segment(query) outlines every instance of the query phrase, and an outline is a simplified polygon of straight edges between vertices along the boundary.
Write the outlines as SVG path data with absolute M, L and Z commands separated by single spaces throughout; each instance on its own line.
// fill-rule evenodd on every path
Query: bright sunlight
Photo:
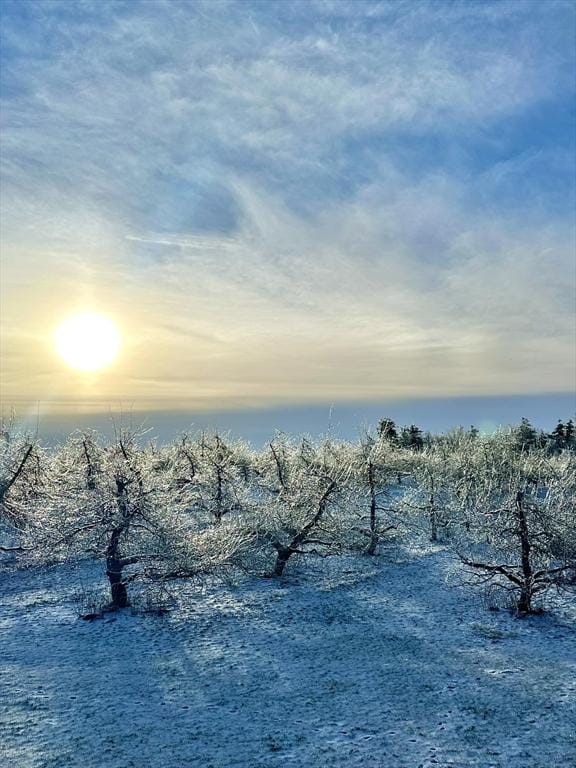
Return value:
M 108 318 L 102 315 L 94 313 L 84 313 L 69 317 L 60 324 L 54 334 L 56 349 L 60 356 L 70 367 L 83 372 L 90 372 L 99 370 L 111 364 L 117 355 L 120 344 L 120 336 L 113 322 Z

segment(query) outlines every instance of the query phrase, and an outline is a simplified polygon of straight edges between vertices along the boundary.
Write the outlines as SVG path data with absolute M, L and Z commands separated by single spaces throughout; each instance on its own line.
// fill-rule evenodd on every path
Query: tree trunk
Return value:
M 129 603 L 126 586 L 122 580 L 122 568 L 119 560 L 115 558 L 107 558 L 107 576 L 110 584 L 111 600 L 111 608 L 118 609 L 128 607 Z
M 116 609 L 128 607 L 129 603 L 126 586 L 122 579 L 124 564 L 121 557 L 120 546 L 120 540 L 123 534 L 127 530 L 129 523 L 129 511 L 127 493 L 127 484 L 124 479 L 116 477 L 116 502 L 121 522 L 111 530 L 110 537 L 106 551 L 106 574 L 109 580 L 111 595 L 111 608 Z
M 429 515 L 430 517 L 430 521 L 431 531 L 430 540 L 434 543 L 438 541 L 437 517 L 435 508 L 431 507 Z
M 274 577 L 280 577 L 282 576 L 287 563 L 289 559 L 293 553 L 293 550 L 289 547 L 282 547 L 277 550 L 277 556 L 273 572 Z
M 216 507 L 214 513 L 215 520 L 216 524 L 220 524 L 222 519 L 223 511 L 223 483 L 222 470 L 220 465 L 216 464 L 217 485 L 216 498 Z
M 366 554 L 370 556 L 375 555 L 376 551 L 379 541 L 378 534 L 371 532 L 370 541 L 368 546 L 366 550 Z
M 516 496 L 516 508 L 519 525 L 519 531 L 521 547 L 521 561 L 523 580 L 523 584 L 517 606 L 519 613 L 527 614 L 532 612 L 532 604 L 531 604 L 533 585 L 533 572 L 531 562 L 531 549 L 530 538 L 525 511 L 523 504 L 523 494 L 520 490 Z
M 431 532 L 430 533 L 430 540 L 434 543 L 438 541 L 437 511 L 435 504 L 435 485 L 434 476 L 430 473 L 430 484 L 429 507 L 429 516 Z
M 531 594 L 531 589 L 524 586 L 521 590 L 519 598 L 517 604 L 517 609 L 519 614 L 528 614 L 532 613 Z
M 370 491 L 370 541 L 365 553 L 371 556 L 375 554 L 378 544 L 377 524 L 376 513 L 377 509 L 375 485 L 374 474 L 374 468 L 373 464 L 370 460 L 368 463 L 368 479 Z

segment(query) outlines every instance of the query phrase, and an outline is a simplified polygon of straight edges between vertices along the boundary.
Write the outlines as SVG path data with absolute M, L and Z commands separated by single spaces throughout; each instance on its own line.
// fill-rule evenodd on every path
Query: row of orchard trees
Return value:
M 424 537 L 445 543 L 456 551 L 465 569 L 478 583 L 494 583 L 513 593 L 519 613 L 532 613 L 538 597 L 552 587 L 570 586 L 576 582 L 576 454 L 566 448 L 550 452 L 547 447 L 518 442 L 518 429 L 481 437 L 476 431 L 457 430 L 419 444 L 403 445 L 388 426 L 355 442 L 294 440 L 280 433 L 261 451 L 215 434 L 185 435 L 170 445 L 158 446 L 133 429 L 119 428 L 113 440 L 106 442 L 94 432 L 76 433 L 56 449 L 48 450 L 7 423 L 2 430 L 2 463 L 0 473 L 0 552 L 12 552 L 23 564 L 89 556 L 103 562 L 110 589 L 110 608 L 128 606 L 132 581 L 162 582 L 235 569 L 281 577 L 292 558 L 360 551 L 373 556 L 384 541 Z

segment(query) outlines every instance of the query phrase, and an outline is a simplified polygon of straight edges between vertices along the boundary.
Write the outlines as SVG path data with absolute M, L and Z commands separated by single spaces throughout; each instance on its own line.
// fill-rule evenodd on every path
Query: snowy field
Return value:
M 548 615 L 519 620 L 504 611 L 489 612 L 478 593 L 445 584 L 453 562 L 448 552 L 394 549 L 376 558 L 347 557 L 310 561 L 292 569 L 284 583 L 256 579 L 234 587 L 187 588 L 180 592 L 181 604 L 165 617 L 135 616 L 128 611 L 91 622 L 79 620 L 75 592 L 102 583 L 97 568 L 85 564 L 19 572 L 6 565 L 0 570 L 0 764 L 9 768 L 439 768 L 575 768 L 576 759 L 576 610 L 558 601 Z

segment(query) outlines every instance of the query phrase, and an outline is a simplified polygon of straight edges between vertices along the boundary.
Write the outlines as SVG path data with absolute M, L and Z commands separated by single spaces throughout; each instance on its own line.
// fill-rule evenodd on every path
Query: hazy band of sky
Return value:
M 158 411 L 116 406 L 97 413 L 79 413 L 75 408 L 72 412 L 46 413 L 34 408 L 20 412 L 18 422 L 22 428 L 39 434 L 42 440 L 49 443 L 60 441 L 76 429 L 96 429 L 109 437 L 113 435 L 115 427 L 121 424 L 150 430 L 148 437 L 156 437 L 163 442 L 172 441 L 184 432 L 204 430 L 217 431 L 261 445 L 270 440 L 277 430 L 293 435 L 310 435 L 315 438 L 325 435 L 351 440 L 356 439 L 370 429 L 374 430 L 381 418 L 392 418 L 399 425 L 417 424 L 423 429 L 437 434 L 459 426 L 467 428 L 473 425 L 485 433 L 497 428 L 518 424 L 522 417 L 528 417 L 535 427 L 550 432 L 559 420 L 576 419 L 576 397 L 566 394 L 538 396 L 530 395 L 499 397 L 430 398 L 411 401 L 360 402 L 227 410 L 223 411 L 187 410 Z

